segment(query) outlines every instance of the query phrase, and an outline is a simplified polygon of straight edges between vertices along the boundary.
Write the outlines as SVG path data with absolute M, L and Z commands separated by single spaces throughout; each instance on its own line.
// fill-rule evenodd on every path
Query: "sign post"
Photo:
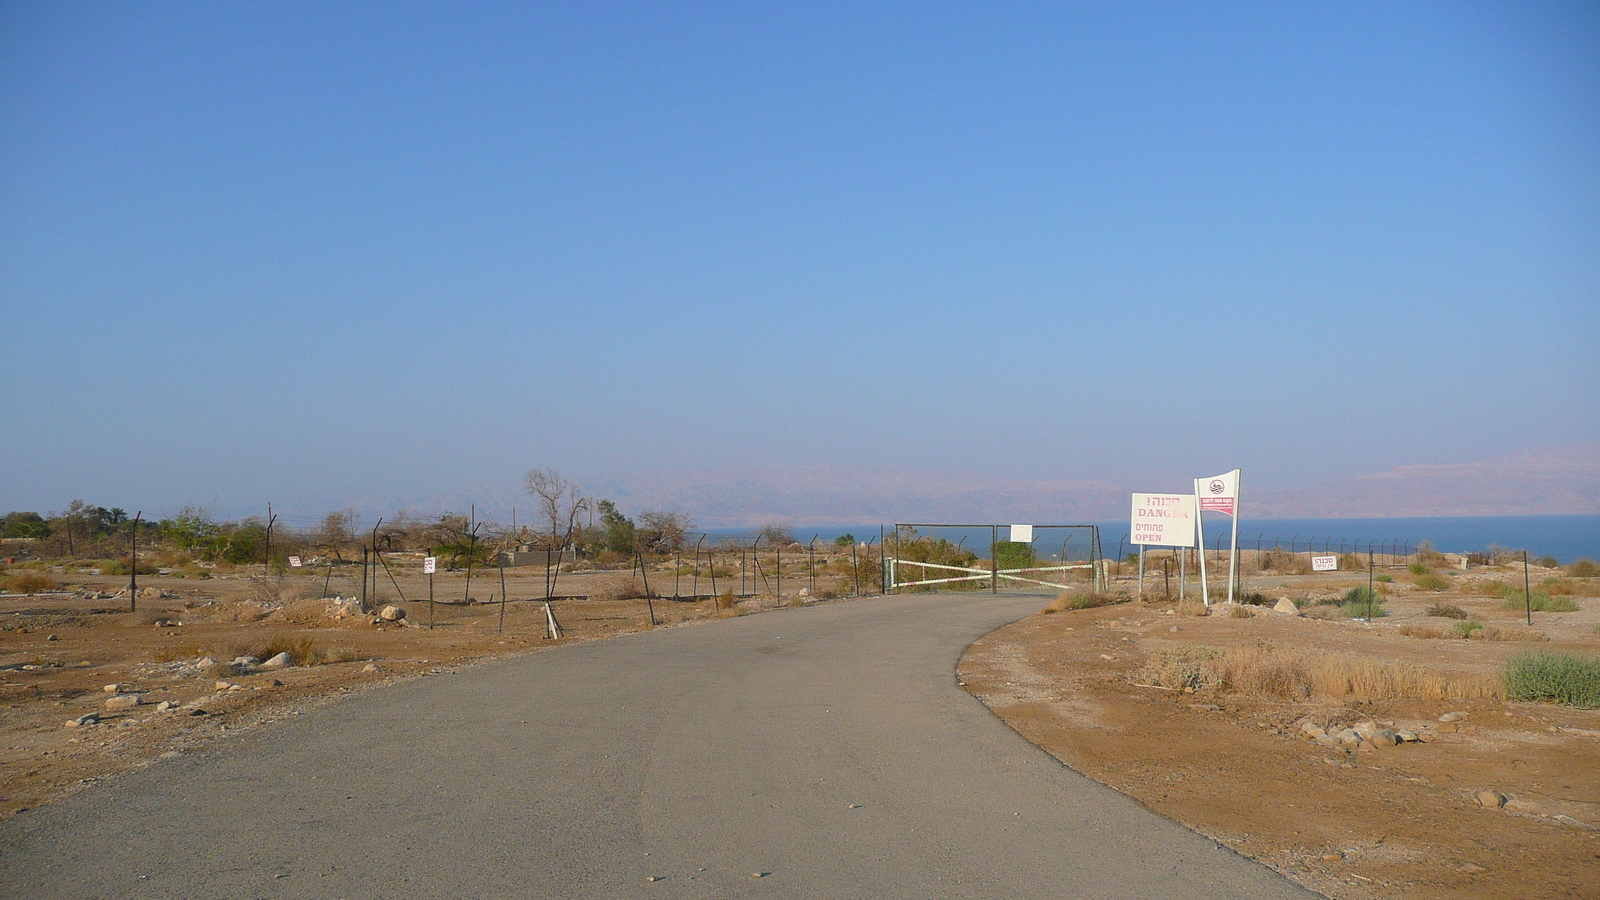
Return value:
M 1139 593 L 1143 596 L 1145 546 L 1191 547 L 1194 543 L 1198 518 L 1195 495 L 1133 493 L 1129 536 L 1132 543 L 1139 546 L 1140 560 Z
M 1212 478 L 1198 478 L 1194 480 L 1194 490 L 1199 512 L 1212 511 L 1225 513 L 1232 518 L 1232 540 L 1230 551 L 1227 600 L 1231 603 L 1234 597 L 1234 588 L 1237 577 L 1238 498 L 1241 469 L 1236 469 Z M 1197 514 L 1196 523 L 1200 546 L 1200 559 L 1203 603 L 1210 606 L 1206 564 L 1206 555 L 1203 531 L 1203 523 Z
M 429 579 L 429 629 L 434 628 L 434 577 L 437 561 L 436 557 L 429 555 L 423 559 L 423 570 Z

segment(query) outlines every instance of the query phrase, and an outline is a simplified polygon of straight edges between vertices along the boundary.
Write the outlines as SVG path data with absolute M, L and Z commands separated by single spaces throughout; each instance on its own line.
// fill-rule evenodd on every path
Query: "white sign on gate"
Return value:
M 423 574 L 434 574 L 436 571 L 436 557 L 430 556 L 423 559 Z
M 1033 527 L 1031 524 L 1023 525 L 1014 524 L 1010 526 L 1010 541 L 1017 543 L 1032 543 L 1033 539 Z
M 1336 571 L 1338 568 L 1338 557 L 1335 555 L 1326 555 L 1324 556 L 1315 556 L 1311 557 L 1312 569 L 1315 572 Z
M 1195 542 L 1196 516 L 1196 497 L 1192 494 L 1165 494 L 1133 493 L 1132 497 L 1131 540 L 1132 544 L 1183 547 L 1192 547 Z
M 302 567 L 302 562 L 301 557 L 297 556 L 289 556 L 289 565 L 292 567 Z

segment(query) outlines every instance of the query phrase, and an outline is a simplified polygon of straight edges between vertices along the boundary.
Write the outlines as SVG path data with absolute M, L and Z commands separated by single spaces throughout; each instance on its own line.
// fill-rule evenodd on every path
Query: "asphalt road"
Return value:
M 1015 734 L 955 684 L 954 665 L 964 647 L 989 630 L 1040 608 L 1044 598 L 968 594 L 880 598 L 778 612 L 577 645 L 371 691 L 159 763 L 0 825 L 0 896 L 15 898 L 732 898 L 1267 898 L 1316 896 L 1071 771 Z

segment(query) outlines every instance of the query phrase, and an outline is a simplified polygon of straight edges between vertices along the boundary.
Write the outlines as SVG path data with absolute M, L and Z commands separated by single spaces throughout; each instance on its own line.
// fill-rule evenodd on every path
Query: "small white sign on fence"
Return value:
M 430 556 L 423 559 L 423 574 L 434 574 L 436 571 L 436 557 Z
M 1315 572 L 1336 571 L 1338 568 L 1338 557 L 1334 555 L 1312 556 L 1312 570 Z
M 302 567 L 302 562 L 301 557 L 297 556 L 289 556 L 289 565 L 292 567 Z
M 1010 526 L 1010 541 L 1017 543 L 1032 543 L 1033 539 L 1033 527 L 1031 524 L 1025 525 L 1014 524 Z

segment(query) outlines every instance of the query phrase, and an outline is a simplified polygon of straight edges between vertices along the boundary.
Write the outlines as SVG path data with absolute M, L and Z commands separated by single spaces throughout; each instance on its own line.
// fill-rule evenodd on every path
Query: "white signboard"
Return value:
M 1010 541 L 1017 543 L 1032 543 L 1033 539 L 1033 526 L 1014 524 L 1010 526 Z
M 430 556 L 423 559 L 423 574 L 435 574 L 437 558 Z
M 1239 469 L 1211 478 L 1196 479 L 1200 510 L 1221 512 L 1232 516 L 1236 514 L 1236 506 L 1238 495 Z
M 1132 497 L 1131 542 L 1135 544 L 1163 546 L 1190 547 L 1195 544 L 1196 498 L 1191 494 L 1164 494 L 1134 493 Z
M 292 567 L 302 567 L 302 562 L 301 557 L 297 556 L 289 556 L 289 565 Z
M 1338 557 L 1335 555 L 1326 555 L 1324 556 L 1313 556 L 1311 560 L 1313 572 L 1337 571 L 1338 567 Z

